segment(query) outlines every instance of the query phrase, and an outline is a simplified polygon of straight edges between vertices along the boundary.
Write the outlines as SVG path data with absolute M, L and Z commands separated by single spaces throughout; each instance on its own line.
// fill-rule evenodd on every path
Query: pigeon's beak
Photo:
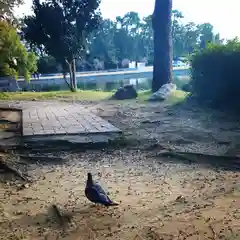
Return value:
M 92 176 L 92 174 L 90 173 L 88 173 L 87 184 L 90 185 L 93 183 Z
M 92 179 L 92 174 L 90 173 L 88 173 L 88 179 Z

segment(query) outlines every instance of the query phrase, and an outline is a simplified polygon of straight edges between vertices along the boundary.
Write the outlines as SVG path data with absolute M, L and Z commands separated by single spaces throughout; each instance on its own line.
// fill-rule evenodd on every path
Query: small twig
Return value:
M 96 235 L 93 230 L 89 227 L 88 226 L 86 222 L 84 222 L 84 224 L 86 227 L 88 231 L 89 232 L 88 237 L 92 237 L 90 238 L 94 237 L 92 238 L 97 240 L 98 239 Z M 91 236 L 89 236 L 89 235 L 90 235 Z
M 225 158 L 234 160 L 235 159 L 240 159 L 240 157 L 236 155 L 237 156 L 223 155 L 214 155 L 203 153 L 188 152 L 184 152 L 178 151 L 175 153 L 180 154 L 188 155 L 197 156 L 205 157 L 210 158 L 208 157 L 217 158 Z
M 137 234 L 134 238 L 134 240 L 144 240 L 141 236 Z
M 156 155 L 160 156 L 167 157 L 177 158 L 181 160 L 186 160 L 190 162 L 190 163 L 193 162 L 193 159 L 187 156 L 185 156 L 181 153 L 176 152 L 172 151 L 162 151 Z
M 168 184 L 169 185 L 166 181 L 167 175 L 169 169 L 169 165 L 167 168 L 167 169 L 164 174 L 163 178 L 163 182 L 164 184 Z
M 65 222 L 70 222 L 70 216 L 65 215 L 61 213 L 60 209 L 59 209 L 54 203 L 51 207 L 53 215 L 54 215 L 56 220 L 59 224 L 60 226 L 64 226 L 65 224 Z
M 54 204 L 53 203 L 52 208 L 53 212 L 56 217 L 57 222 L 61 225 L 63 225 L 63 217 L 60 211 L 56 205 Z

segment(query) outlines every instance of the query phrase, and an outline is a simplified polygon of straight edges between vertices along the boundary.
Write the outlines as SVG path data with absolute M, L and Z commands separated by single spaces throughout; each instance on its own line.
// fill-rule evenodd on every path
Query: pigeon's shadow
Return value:
M 119 222 L 121 215 L 120 211 L 118 206 L 112 207 L 114 206 L 108 207 L 106 207 L 101 205 L 97 205 L 89 204 L 90 205 L 85 205 L 81 207 L 79 206 L 73 210 L 72 214 L 73 218 L 79 223 L 77 224 L 83 224 L 92 229 L 99 229 L 103 230 L 106 229 L 106 230 L 110 227 L 116 226 Z
M 91 204 L 88 205 L 78 206 L 74 209 L 70 210 L 70 209 L 67 210 L 61 209 L 61 213 L 69 218 L 69 223 L 74 222 L 78 227 L 83 228 L 87 231 L 94 232 L 110 231 L 108 229 L 117 226 L 119 222 L 118 220 L 121 216 L 119 210 L 115 207 L 111 207 L 99 206 Z M 49 234 L 52 230 L 52 233 L 56 232 L 57 235 L 65 229 L 67 232 L 68 226 L 67 222 L 63 225 L 59 224 L 56 218 L 48 211 L 46 212 L 41 212 L 35 215 L 27 215 L 19 216 L 18 218 L 11 221 L 11 225 L 16 228 L 21 229 L 29 228 L 30 230 L 37 229 L 45 229 L 44 232 Z M 5 223 L 6 224 L 5 228 L 9 222 L 3 222 L 3 227 Z

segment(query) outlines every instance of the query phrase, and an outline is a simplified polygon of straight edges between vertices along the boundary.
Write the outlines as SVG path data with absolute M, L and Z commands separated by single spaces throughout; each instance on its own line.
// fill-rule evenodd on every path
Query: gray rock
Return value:
M 172 95 L 175 90 L 176 92 L 176 85 L 171 83 L 167 84 L 164 84 L 158 91 L 154 93 L 150 96 L 149 101 L 161 101 L 165 100 L 170 96 Z

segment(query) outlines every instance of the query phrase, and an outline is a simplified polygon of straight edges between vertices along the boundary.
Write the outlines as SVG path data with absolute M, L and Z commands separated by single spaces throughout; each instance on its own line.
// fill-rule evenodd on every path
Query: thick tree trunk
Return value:
M 155 0 L 155 8 L 153 14 L 152 23 L 154 35 L 154 54 L 153 75 L 152 88 L 152 92 L 156 92 L 161 86 L 167 83 L 170 83 L 172 79 L 172 23 L 171 19 L 172 9 L 172 0 Z

